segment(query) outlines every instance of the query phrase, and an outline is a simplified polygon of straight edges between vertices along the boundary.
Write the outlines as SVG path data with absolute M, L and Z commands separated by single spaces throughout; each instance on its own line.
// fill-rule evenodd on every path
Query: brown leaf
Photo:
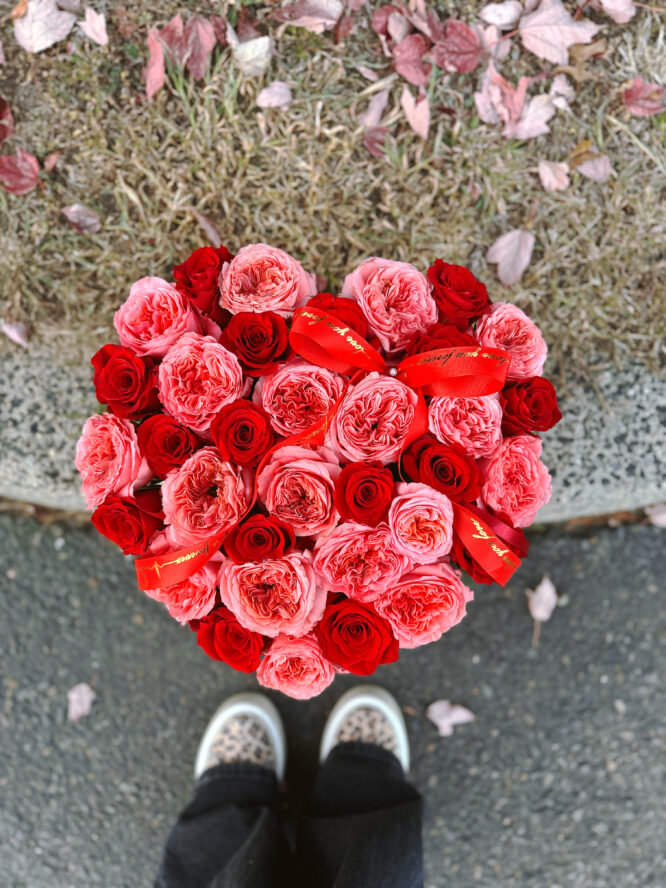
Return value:
M 666 110 L 665 99 L 666 90 L 664 86 L 654 83 L 646 83 L 639 77 L 633 80 L 629 87 L 622 92 L 622 100 L 627 111 L 636 116 L 649 116 L 661 113 Z
M 222 239 L 219 231 L 214 221 L 195 208 L 190 207 L 189 212 L 198 224 L 206 235 L 211 245 L 217 248 L 221 245 Z
M 586 62 L 594 58 L 601 58 L 606 54 L 607 48 L 605 41 L 603 39 L 599 39 L 588 45 L 582 44 L 574 44 L 569 49 L 569 54 L 572 65 L 566 65 L 558 67 L 557 71 L 571 76 L 576 82 L 581 83 L 586 81 L 598 79 L 598 76 L 587 71 L 586 67 Z
M 15 130 L 14 121 L 9 103 L 4 98 L 0 96 L 0 143 L 9 138 L 14 134 Z
M 97 212 L 79 203 L 75 203 L 62 209 L 61 212 L 79 233 L 96 233 L 101 229 L 102 225 L 101 220 Z
M 438 67 L 446 71 L 462 73 L 468 73 L 474 70 L 479 63 L 483 48 L 479 37 L 469 26 L 462 22 L 454 20 L 448 20 L 445 25 L 445 35 L 443 40 L 435 44 L 431 51 L 429 56 Z
M 397 72 L 413 85 L 418 86 L 424 86 L 428 84 L 432 67 L 430 62 L 424 61 L 424 57 L 429 48 L 429 40 L 421 34 L 410 34 L 394 47 L 393 51 L 394 65 Z
M 16 156 L 8 155 L 0 155 L 0 183 L 8 192 L 18 195 L 25 195 L 35 188 L 39 180 L 39 163 L 36 157 L 17 147 Z

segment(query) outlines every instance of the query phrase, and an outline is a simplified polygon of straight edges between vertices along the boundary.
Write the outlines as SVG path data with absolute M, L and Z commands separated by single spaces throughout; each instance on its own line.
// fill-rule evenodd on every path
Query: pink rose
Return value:
M 208 334 L 219 337 L 220 329 L 215 323 L 199 314 L 184 295 L 173 285 L 158 277 L 145 277 L 132 285 L 128 299 L 115 313 L 114 324 L 122 345 L 133 349 L 136 354 L 163 357 L 169 349 L 180 337 L 189 332 Z
M 414 416 L 417 396 L 414 391 L 398 380 L 372 372 L 349 390 L 343 399 L 329 430 L 328 437 L 331 446 L 348 461 L 366 461 L 379 460 L 386 464 L 396 459 L 410 428 Z
M 432 294 L 432 286 L 427 277 L 410 264 L 374 257 L 365 261 L 345 279 L 342 290 L 342 296 L 354 299 L 360 306 L 368 322 L 370 328 L 378 337 L 384 350 L 389 354 L 405 348 L 415 333 L 424 332 L 437 321 L 438 313 L 437 306 Z
M 444 444 L 457 444 L 463 447 L 467 453 L 475 457 L 489 456 L 495 451 L 501 442 L 502 410 L 499 393 L 486 396 L 474 398 L 463 398 L 435 397 L 431 399 L 428 411 L 429 430 Z
M 221 306 L 234 314 L 246 311 L 258 312 L 271 311 L 287 318 L 298 307 L 304 304 L 308 298 L 317 292 L 315 275 L 306 273 L 299 262 L 282 250 L 260 243 L 243 247 L 231 262 L 224 263 L 220 276 Z
M 171 586 L 145 591 L 148 596 L 164 604 L 170 615 L 180 623 L 184 624 L 191 620 L 200 619 L 208 614 L 213 609 L 216 599 L 217 576 L 219 564 L 209 562 L 188 578 Z
M 345 383 L 342 377 L 336 373 L 310 364 L 302 360 L 297 360 L 283 366 L 270 376 L 260 378 L 253 393 L 253 401 L 268 413 L 273 427 L 278 434 L 288 436 L 307 429 L 329 412 L 343 391 Z
M 305 447 L 285 446 L 275 452 L 258 477 L 257 488 L 259 497 L 271 514 L 291 525 L 297 536 L 311 536 L 329 533 L 338 522 L 339 515 L 334 506 L 333 494 L 336 480 L 341 470 L 337 459 L 331 451 L 324 447 L 313 450 Z
M 97 509 L 110 494 L 126 497 L 131 496 L 134 489 L 145 485 L 154 474 L 140 452 L 134 427 L 130 421 L 108 413 L 93 415 L 85 423 L 76 447 L 75 465 L 82 478 L 82 491 L 89 509 Z
M 293 551 L 282 558 L 236 564 L 231 561 L 224 562 L 219 573 L 219 583 L 222 602 L 229 608 L 244 627 L 270 637 L 275 637 L 282 633 L 294 636 L 306 635 L 321 618 L 326 604 L 326 590 L 317 584 L 311 553 L 307 551 Z
M 159 397 L 167 412 L 179 422 L 194 431 L 209 437 L 210 423 L 222 407 L 235 401 L 241 396 L 244 386 L 243 372 L 235 355 L 218 343 L 213 337 L 187 333 L 173 345 L 159 366 Z
M 217 449 L 213 447 L 207 447 L 197 451 L 177 469 L 168 474 L 162 485 L 162 499 L 167 527 L 167 536 L 171 544 L 183 546 L 204 540 L 209 537 L 223 534 L 239 520 L 246 510 L 249 500 L 249 488 L 240 470 L 225 462 Z
M 435 490 L 428 485 L 419 483 L 402 483 L 397 486 L 398 496 L 392 501 L 388 516 L 388 522 L 396 550 L 411 558 L 415 563 L 422 564 L 434 562 L 450 552 L 453 536 L 453 509 L 449 498 L 444 494 Z
M 389 527 L 384 523 L 372 528 L 349 521 L 339 526 L 326 538 L 317 540 L 314 552 L 314 568 L 323 583 L 330 591 L 339 592 L 363 602 L 370 602 L 398 581 L 401 576 L 413 566 L 410 558 L 396 550 Z
M 511 361 L 507 377 L 509 381 L 521 380 L 529 377 L 542 375 L 544 365 L 547 355 L 547 346 L 538 327 L 523 311 L 513 304 L 499 302 L 491 305 L 487 313 L 483 315 L 477 326 L 475 336 L 482 345 L 505 350 L 511 354 Z
M 466 603 L 473 599 L 473 591 L 463 584 L 458 575 L 449 564 L 419 566 L 405 576 L 385 594 L 373 603 L 377 613 L 389 622 L 401 648 L 414 648 L 434 641 L 463 619 L 466 613 Z
M 548 502 L 552 494 L 551 478 L 546 467 L 540 460 L 542 444 L 538 437 L 529 435 L 518 435 L 505 438 L 501 446 L 492 457 L 484 461 L 482 467 L 485 477 L 485 482 L 481 490 L 481 497 L 494 511 L 505 513 L 516 527 L 524 527 L 533 523 L 539 508 Z
M 323 655 L 317 639 L 312 635 L 294 638 L 282 635 L 275 639 L 263 659 L 257 671 L 257 678 L 260 685 L 283 693 L 295 699 L 303 700 L 312 698 L 320 693 L 331 684 L 335 676 L 335 670 Z

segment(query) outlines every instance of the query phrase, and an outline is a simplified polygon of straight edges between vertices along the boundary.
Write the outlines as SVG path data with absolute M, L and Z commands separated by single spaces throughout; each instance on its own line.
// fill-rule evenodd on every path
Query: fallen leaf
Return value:
M 427 141 L 430 123 L 430 112 L 428 98 L 424 95 L 419 98 L 418 101 L 414 99 L 407 85 L 405 83 L 401 97 L 401 105 L 410 126 L 415 133 L 423 139 Z
M 90 713 L 93 701 L 96 699 L 96 695 L 92 688 L 86 683 L 80 683 L 69 689 L 67 693 L 68 708 L 67 709 L 67 717 L 69 721 L 75 722 L 86 716 Z
M 429 56 L 437 67 L 450 72 L 467 73 L 472 71 L 478 66 L 483 48 L 479 37 L 475 31 L 463 22 L 452 20 L 448 20 L 445 25 L 445 37 L 433 46 Z
M 382 117 L 388 101 L 390 91 L 387 88 L 374 94 L 370 100 L 367 110 L 357 118 L 359 125 L 369 129 L 378 126 Z
M 660 113 L 666 110 L 665 99 L 666 90 L 664 86 L 654 83 L 646 83 L 639 77 L 633 80 L 628 88 L 622 91 L 622 100 L 627 111 L 636 116 L 649 116 Z
M 91 209 L 80 203 L 76 203 L 62 208 L 61 212 L 79 233 L 97 233 L 102 227 L 102 223 L 99 215 L 96 211 Z
M 67 37 L 75 23 L 76 15 L 59 9 L 56 4 L 56 0 L 28 0 L 27 9 L 23 16 L 14 20 L 14 32 L 16 40 L 23 49 L 34 54 L 44 50 Z
M 607 154 L 599 154 L 598 156 L 585 160 L 577 165 L 576 168 L 581 174 L 599 184 L 603 184 L 608 181 L 614 172 Z
M 555 113 L 555 109 L 549 96 L 541 95 L 533 98 L 525 105 L 520 118 L 515 124 L 506 124 L 503 134 L 508 138 L 527 139 L 550 132 L 550 128 L 547 123 Z
M 398 7 L 390 4 L 386 4 L 372 11 L 370 21 L 372 30 L 379 36 L 388 37 L 388 21 L 391 14 L 395 12 L 403 12 Z
M 356 69 L 368 80 L 372 82 L 375 82 L 380 78 L 377 72 L 363 65 L 355 65 Z
M 485 28 L 479 26 L 475 26 L 475 30 L 479 37 L 484 51 L 494 59 L 501 61 L 510 53 L 512 44 L 510 35 L 503 37 L 499 28 L 493 24 Z
M 221 245 L 222 241 L 221 235 L 215 223 L 210 218 L 191 206 L 189 210 L 190 213 L 206 235 L 211 245 L 217 248 Z
M 471 711 L 462 706 L 443 699 L 436 701 L 429 705 L 426 711 L 427 718 L 433 722 L 438 729 L 439 735 L 443 737 L 452 736 L 455 726 L 457 726 L 475 721 L 476 717 Z
M 28 6 L 28 0 L 20 0 L 11 11 L 11 19 L 15 20 L 25 16 Z
M 415 28 L 423 34 L 434 43 L 438 42 L 444 39 L 445 35 L 445 25 L 441 21 L 435 11 L 427 6 L 425 0 L 409 0 L 408 5 L 401 10 L 405 16 Z
M 0 66 L 5 65 L 6 63 L 6 59 L 3 46 L 2 41 L 0 41 Z
M 79 22 L 78 26 L 85 35 L 94 42 L 101 46 L 108 46 L 108 37 L 105 18 L 104 14 L 97 12 L 87 5 L 85 8 L 85 18 L 83 22 Z
M 333 28 L 344 13 L 344 7 L 341 0 L 297 0 L 297 2 L 278 8 L 275 13 L 276 19 L 298 27 L 302 27 L 311 32 L 319 34 L 328 29 Z
M 279 108 L 283 110 L 287 108 L 292 100 L 292 94 L 288 85 L 282 81 L 274 81 L 258 93 L 256 103 L 260 108 Z
M 10 105 L 5 99 L 0 96 L 0 143 L 9 138 L 14 134 L 15 130 L 14 120 L 11 111 Z
M 46 155 L 43 161 L 43 169 L 47 172 L 52 172 L 55 168 L 63 151 L 57 150 Z
M 182 18 L 179 12 L 163 28 L 155 30 L 164 50 L 166 50 L 169 56 L 175 63 L 180 64 L 185 54 L 184 29 Z
M 666 503 L 660 503 L 645 508 L 645 512 L 651 525 L 660 528 L 666 528 Z
M 479 13 L 480 18 L 488 24 L 497 26 L 500 30 L 509 30 L 514 28 L 518 22 L 523 12 L 523 8 L 521 4 L 518 0 L 505 0 L 505 2 L 499 3 L 491 3 L 483 7 Z
M 604 39 L 599 39 L 588 45 L 580 44 L 575 44 L 570 47 L 569 51 L 569 55 L 572 65 L 560 66 L 560 71 L 571 76 L 578 83 L 599 79 L 598 75 L 588 72 L 586 64 L 590 59 L 603 57 L 607 51 L 607 47 Z
M 536 96 L 526 103 L 526 94 L 530 79 L 526 77 L 521 77 L 516 87 L 506 81 L 496 70 L 491 59 L 484 75 L 481 90 L 473 95 L 480 118 L 485 122 L 494 123 L 501 121 L 504 125 L 503 135 L 508 138 L 526 139 L 549 132 L 547 121 L 555 114 L 555 109 L 548 95 Z
M 523 17 L 519 25 L 519 31 L 524 47 L 541 58 L 564 66 L 568 61 L 568 47 L 577 43 L 589 43 L 601 27 L 589 21 L 575 21 L 560 0 L 542 0 L 535 11 Z
M 146 84 L 146 96 L 149 101 L 164 84 L 165 80 L 165 64 L 163 47 L 156 29 L 148 29 L 147 44 L 149 55 L 147 64 L 142 73 Z
M 367 128 L 363 134 L 362 143 L 367 150 L 375 157 L 380 158 L 384 157 L 384 147 L 386 138 L 389 132 L 388 128 L 383 126 Z
M 2 322 L 0 325 L 0 329 L 10 340 L 16 344 L 26 348 L 28 347 L 28 334 L 26 325 L 22 322 Z
M 429 47 L 429 41 L 421 34 L 410 34 L 394 47 L 393 55 L 395 70 L 411 84 L 417 86 L 426 86 L 429 81 L 432 64 L 424 61 L 424 57 Z
M 548 94 L 554 107 L 563 111 L 569 111 L 570 109 L 568 102 L 575 98 L 575 91 L 564 74 L 557 74 L 553 79 L 550 89 Z
M 0 183 L 8 192 L 18 195 L 25 195 L 35 188 L 39 180 L 39 163 L 36 157 L 18 147 L 15 155 L 0 155 Z
M 202 16 L 195 16 L 187 22 L 184 31 L 184 36 L 187 58 L 186 67 L 192 77 L 196 80 L 201 80 L 205 75 L 208 60 L 217 42 L 217 37 L 213 25 Z
M 227 24 L 227 40 L 232 52 L 232 56 L 236 65 L 242 73 L 248 76 L 260 76 L 268 67 L 272 53 L 272 42 L 270 36 L 263 36 L 255 38 L 243 43 L 240 42 L 233 28 Z
M 545 160 L 540 160 L 538 166 L 538 172 L 542 185 L 546 191 L 558 191 L 566 189 L 570 183 L 569 174 L 569 165 L 565 162 L 553 162 Z
M 411 31 L 411 26 L 407 19 L 399 12 L 395 11 L 389 14 L 386 27 L 388 35 L 396 44 L 401 42 Z
M 226 47 L 228 42 L 227 39 L 227 22 L 222 16 L 210 15 L 210 21 L 213 27 L 218 42 L 221 47 Z
M 535 242 L 535 238 L 532 233 L 519 229 L 515 229 L 500 236 L 488 250 L 485 258 L 488 263 L 497 263 L 497 274 L 500 282 L 507 286 L 515 284 L 522 276 L 530 261 Z
M 635 15 L 636 9 L 633 0 L 598 0 L 598 5 L 616 24 L 625 24 Z
M 56 0 L 58 7 L 74 14 L 80 15 L 81 13 L 82 0 Z
M 527 597 L 528 609 L 533 619 L 540 622 L 544 622 L 549 620 L 558 602 L 558 598 L 556 588 L 548 576 L 545 575 L 535 589 L 526 589 L 525 593 Z

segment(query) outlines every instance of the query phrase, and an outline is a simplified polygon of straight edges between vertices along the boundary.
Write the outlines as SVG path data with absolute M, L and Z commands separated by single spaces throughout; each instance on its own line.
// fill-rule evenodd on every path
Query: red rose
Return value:
M 152 411 L 160 409 L 157 387 L 157 362 L 154 358 L 137 356 L 131 349 L 117 345 L 109 344 L 104 346 L 90 359 L 94 369 L 94 384 L 98 401 L 109 406 L 110 410 L 116 415 L 124 418 L 133 419 Z
M 210 432 L 223 458 L 238 465 L 249 465 L 257 462 L 274 443 L 274 435 L 268 416 L 262 409 L 245 399 L 240 399 L 222 408 L 211 423 Z
M 465 267 L 447 263 L 438 258 L 428 270 L 428 277 L 433 285 L 433 294 L 439 310 L 440 321 L 444 324 L 449 324 L 464 330 L 473 318 L 477 317 L 489 303 L 486 287 Z
M 220 606 L 197 622 L 197 644 L 213 659 L 223 661 L 237 670 L 246 673 L 254 673 L 260 664 L 264 643 L 262 635 L 244 628 L 226 607 Z
M 252 516 L 232 530 L 224 539 L 223 544 L 226 553 L 235 563 L 256 562 L 266 559 L 280 558 L 291 550 L 295 542 L 295 535 L 291 526 L 275 517 L 258 514 Z
M 402 458 L 402 470 L 409 480 L 426 484 L 445 494 L 454 502 L 474 502 L 479 495 L 482 477 L 475 459 L 458 444 L 443 444 L 432 436 L 426 435 L 413 442 L 404 452 Z
M 136 493 L 134 497 L 122 497 L 112 494 L 92 513 L 91 521 L 98 531 L 120 547 L 125 554 L 138 555 L 144 554 L 152 535 L 164 526 L 160 490 L 147 490 Z
M 157 476 L 163 478 L 172 470 L 179 467 L 191 456 L 201 443 L 200 439 L 191 431 L 166 414 L 159 414 L 147 418 L 137 429 L 137 434 L 139 449 Z
M 500 392 L 503 409 L 502 432 L 507 436 L 533 431 L 546 431 L 554 426 L 563 417 L 558 407 L 555 388 L 549 380 L 539 376 L 535 376 L 507 386 Z
M 262 313 L 248 312 L 240 312 L 232 316 L 220 339 L 221 344 L 237 356 L 245 372 L 252 377 L 268 375 L 276 370 L 279 363 L 286 360 L 288 349 L 288 329 L 284 319 L 272 311 Z
M 351 328 L 363 338 L 367 337 L 367 322 L 359 305 L 351 299 L 338 297 L 328 293 L 320 293 L 310 299 L 305 308 L 317 308 L 337 318 L 343 324 Z
M 407 348 L 407 354 L 411 356 L 434 350 L 460 346 L 474 346 L 478 345 L 474 337 L 463 332 L 454 326 L 450 325 L 436 324 L 429 326 L 426 332 L 416 332 Z
M 218 248 L 207 246 L 194 251 L 185 262 L 173 268 L 173 277 L 177 287 L 196 307 L 222 326 L 226 324 L 231 315 L 220 306 L 219 278 L 224 262 L 230 262 L 234 257 L 223 245 Z
M 345 466 L 337 479 L 334 494 L 335 507 L 343 519 L 374 527 L 387 517 L 388 510 L 395 492 L 393 474 L 379 462 L 354 462 Z
M 371 606 L 352 599 L 345 598 L 328 604 L 320 621 L 315 628 L 315 632 L 325 658 L 332 663 L 358 675 L 371 675 L 379 665 L 395 662 L 398 658 L 399 651 L 398 642 L 394 636 L 387 621 L 380 617 Z

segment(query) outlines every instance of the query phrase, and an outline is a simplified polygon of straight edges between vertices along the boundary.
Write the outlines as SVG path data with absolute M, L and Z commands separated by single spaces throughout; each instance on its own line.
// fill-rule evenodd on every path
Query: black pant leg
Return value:
M 271 888 L 277 883 L 275 875 L 285 853 L 285 845 L 280 825 L 278 784 L 273 771 L 256 765 L 241 762 L 219 765 L 206 771 L 197 782 L 192 800 L 180 815 L 169 836 L 154 888 Z
M 299 832 L 296 866 L 301 884 L 306 888 L 423 888 L 422 836 L 422 800 L 418 792 L 407 781 L 398 760 L 390 753 L 376 746 L 355 742 L 340 744 L 334 748 L 319 771 L 312 796 L 306 808 Z

